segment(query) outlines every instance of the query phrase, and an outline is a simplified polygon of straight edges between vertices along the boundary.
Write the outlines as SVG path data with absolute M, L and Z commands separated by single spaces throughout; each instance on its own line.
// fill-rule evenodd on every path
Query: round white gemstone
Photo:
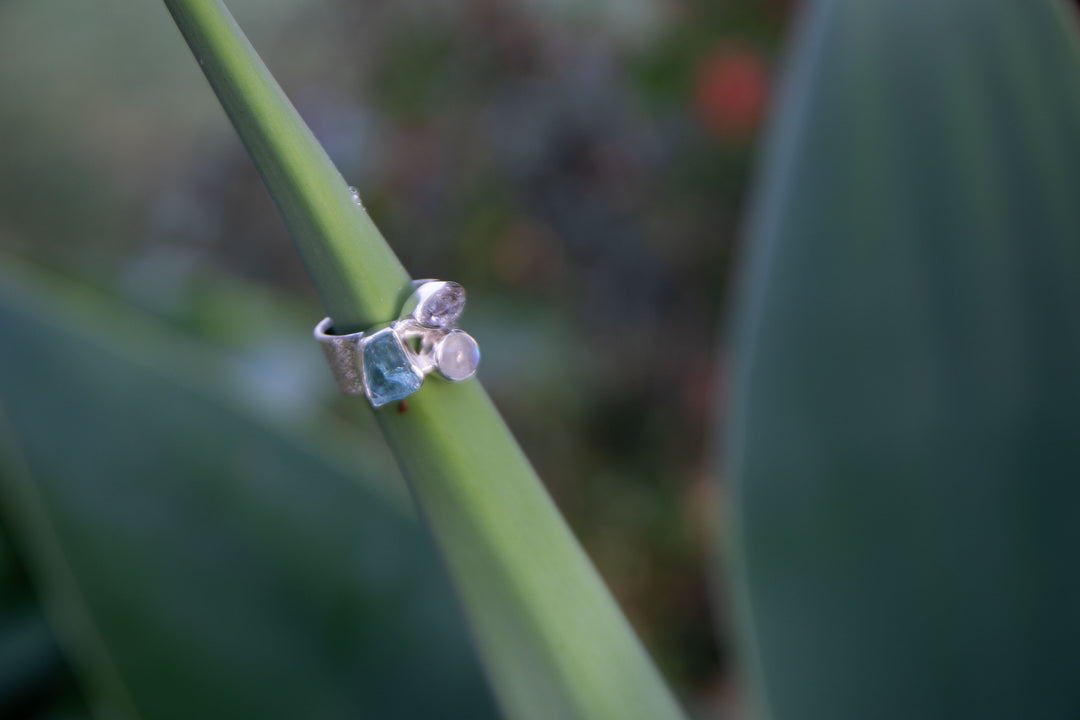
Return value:
M 421 291 L 421 296 L 413 315 L 420 324 L 429 327 L 436 327 L 443 328 L 451 326 L 463 312 L 465 304 L 465 291 L 461 285 L 451 282 L 428 283 L 437 287 L 431 293 Z
M 435 348 L 435 363 L 440 374 L 447 379 L 455 382 L 467 379 L 475 373 L 480 360 L 480 352 L 477 342 L 468 334 L 458 329 L 450 332 L 438 342 Z

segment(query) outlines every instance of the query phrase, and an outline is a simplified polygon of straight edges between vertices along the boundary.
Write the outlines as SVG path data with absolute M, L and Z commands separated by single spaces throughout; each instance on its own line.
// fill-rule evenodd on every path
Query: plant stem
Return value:
M 448 567 L 497 698 L 507 718 L 679 719 L 681 712 L 640 643 L 478 381 L 451 384 L 432 378 L 410 400 L 407 414 L 388 406 L 375 414 Z M 408 276 L 365 212 L 353 202 L 346 184 L 269 73 L 219 0 L 164 0 L 251 155 L 303 255 L 312 278 L 338 330 L 355 330 L 394 318 L 409 289 Z
M 358 331 L 394 316 L 411 290 L 409 276 L 362 207 L 353 200 L 349 187 L 229 14 L 219 2 L 165 0 L 169 10 L 255 164 L 301 254 L 322 301 L 339 333 Z

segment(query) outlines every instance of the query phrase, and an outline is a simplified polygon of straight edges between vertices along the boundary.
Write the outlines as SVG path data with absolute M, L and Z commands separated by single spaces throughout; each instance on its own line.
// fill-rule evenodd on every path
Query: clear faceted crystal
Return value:
M 439 341 L 435 349 L 435 360 L 437 369 L 442 376 L 451 381 L 461 381 L 470 377 L 476 372 L 480 359 L 480 353 L 478 345 L 474 339 L 464 331 L 455 330 L 450 332 Z
M 454 324 L 464 310 L 465 302 L 465 291 L 461 285 L 451 282 L 431 283 L 438 286 L 429 293 L 423 293 L 413 315 L 420 324 L 429 327 L 445 328 Z

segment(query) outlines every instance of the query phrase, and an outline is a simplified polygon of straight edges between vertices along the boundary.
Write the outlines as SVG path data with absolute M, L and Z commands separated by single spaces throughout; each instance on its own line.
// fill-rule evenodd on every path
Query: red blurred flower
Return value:
M 753 135 L 764 118 L 769 92 L 769 81 L 764 61 L 758 53 L 746 48 L 729 46 L 715 50 L 703 58 L 697 69 L 694 90 L 694 101 L 700 121 L 710 133 L 722 140 L 732 142 L 744 141 Z

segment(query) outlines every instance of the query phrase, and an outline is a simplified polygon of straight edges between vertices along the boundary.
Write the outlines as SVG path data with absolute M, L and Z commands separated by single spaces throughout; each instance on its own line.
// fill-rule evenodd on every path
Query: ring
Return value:
M 465 381 L 475 374 L 480 358 L 478 343 L 456 325 L 465 305 L 465 289 L 457 283 L 434 280 L 414 281 L 414 291 L 405 303 L 397 320 L 362 332 L 341 335 L 333 334 L 333 321 L 328 316 L 318 323 L 313 334 L 323 349 L 339 389 L 346 395 L 366 395 L 373 408 L 404 399 L 419 390 L 428 374 L 434 372 L 444 379 L 454 382 Z

